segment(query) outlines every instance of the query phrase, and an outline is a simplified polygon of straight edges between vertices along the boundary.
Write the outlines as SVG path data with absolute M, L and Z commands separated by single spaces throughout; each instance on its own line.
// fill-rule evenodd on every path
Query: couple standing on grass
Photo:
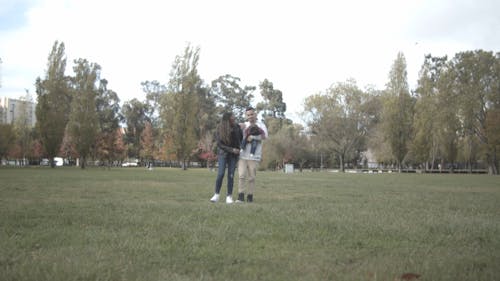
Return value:
M 218 172 L 215 185 L 215 193 L 210 201 L 215 203 L 219 200 L 221 188 L 226 168 L 228 170 L 226 203 L 233 203 L 232 194 L 234 182 L 234 175 L 237 162 L 238 164 L 239 179 L 238 186 L 238 198 L 236 202 L 245 202 L 245 191 L 247 194 L 247 202 L 253 202 L 253 197 L 255 186 L 255 180 L 258 163 L 260 162 L 262 154 L 262 142 L 268 135 L 266 125 L 257 120 L 256 112 L 254 108 L 248 107 L 245 112 L 247 122 L 236 124 L 233 113 L 224 113 L 216 131 L 216 137 L 218 152 Z

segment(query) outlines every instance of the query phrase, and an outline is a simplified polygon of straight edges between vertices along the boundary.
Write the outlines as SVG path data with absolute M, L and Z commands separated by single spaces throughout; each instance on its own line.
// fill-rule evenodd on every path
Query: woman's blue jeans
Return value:
M 234 184 L 234 175 L 238 159 L 238 155 L 230 153 L 225 154 L 227 155 L 218 155 L 218 173 L 216 181 L 215 190 L 215 194 L 220 194 L 221 187 L 223 182 L 223 179 L 225 174 L 226 166 L 228 170 L 227 187 L 227 195 L 232 195 L 233 188 Z

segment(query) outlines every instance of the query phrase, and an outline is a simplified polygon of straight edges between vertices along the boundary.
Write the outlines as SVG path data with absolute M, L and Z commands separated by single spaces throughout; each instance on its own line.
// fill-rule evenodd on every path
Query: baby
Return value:
M 249 136 L 258 136 L 262 134 L 262 130 L 256 125 L 252 125 L 245 130 L 246 131 L 244 135 Z M 260 141 L 261 140 L 259 140 L 252 138 L 250 142 L 251 147 L 250 152 L 250 156 L 252 156 L 253 157 L 256 151 L 257 146 Z M 245 148 L 247 144 L 247 138 L 244 138 L 241 144 L 241 149 L 245 149 Z

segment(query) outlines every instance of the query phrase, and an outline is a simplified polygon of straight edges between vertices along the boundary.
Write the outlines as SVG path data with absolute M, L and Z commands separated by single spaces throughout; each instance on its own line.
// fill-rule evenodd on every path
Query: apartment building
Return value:
M 36 123 L 36 117 L 35 112 L 36 108 L 36 104 L 33 102 L 5 97 L 0 97 L 0 123 L 12 124 L 21 118 L 27 118 L 29 124 L 34 127 Z

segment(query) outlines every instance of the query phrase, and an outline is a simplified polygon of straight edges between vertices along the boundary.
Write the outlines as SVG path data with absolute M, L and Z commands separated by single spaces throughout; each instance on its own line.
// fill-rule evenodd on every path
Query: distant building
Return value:
M 0 123 L 13 124 L 17 120 L 23 116 L 23 114 L 26 114 L 29 123 L 33 128 L 36 123 L 36 114 L 35 116 L 36 104 L 33 102 L 27 101 L 5 97 L 0 97 Z

